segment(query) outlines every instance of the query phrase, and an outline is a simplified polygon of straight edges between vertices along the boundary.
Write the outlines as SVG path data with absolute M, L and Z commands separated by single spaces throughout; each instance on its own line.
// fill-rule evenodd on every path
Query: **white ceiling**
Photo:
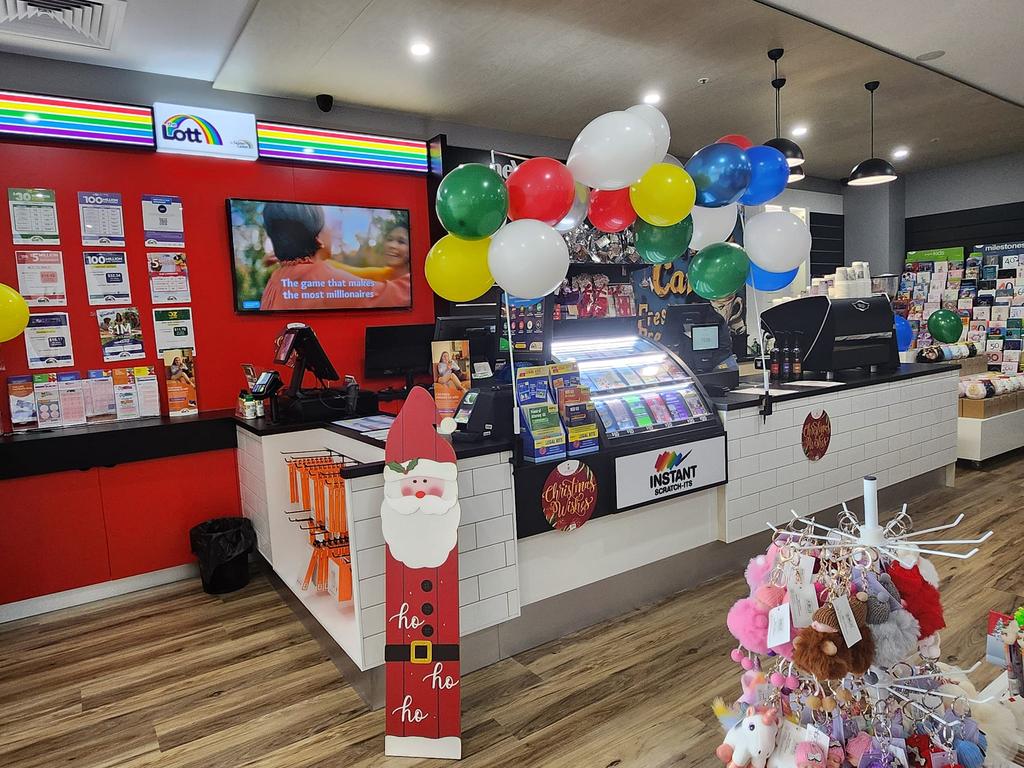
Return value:
M 792 13 L 911 60 L 924 53 L 940 50 L 946 51 L 944 56 L 924 63 L 929 67 L 1023 106 L 1024 104 L 1024 3 L 1018 0 L 846 0 L 762 0 L 767 4 Z
M 434 117 L 440 120 L 570 140 L 594 115 L 635 104 L 648 89 L 660 90 L 673 134 L 672 152 L 683 157 L 726 133 L 741 132 L 760 142 L 774 135 L 769 47 L 786 48 L 780 71 L 790 81 L 782 93 L 783 132 L 802 122 L 811 128 L 800 140 L 809 174 L 838 180 L 867 155 L 867 80 L 882 80 L 876 99 L 876 155 L 887 156 L 899 145 L 910 148 L 910 156 L 895 163 L 900 173 L 1024 150 L 1024 109 L 883 50 L 909 57 L 940 47 L 948 53 L 930 65 L 1006 98 L 1024 103 L 1024 28 L 1018 10 L 1024 0 L 779 0 L 780 11 L 759 0 L 558 0 L 129 0 L 125 21 L 111 52 L 0 35 L 0 50 L 210 81 L 218 89 L 308 100 L 321 91 L 333 94 L 337 102 Z M 416 38 L 430 42 L 434 53 L 420 61 L 407 50 Z M 814 12 L 816 24 L 798 17 Z

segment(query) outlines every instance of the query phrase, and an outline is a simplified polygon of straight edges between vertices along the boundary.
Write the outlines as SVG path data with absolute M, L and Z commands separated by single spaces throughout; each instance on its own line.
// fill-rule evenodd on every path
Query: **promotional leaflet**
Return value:
M 67 427 L 86 423 L 86 405 L 85 394 L 86 388 L 85 383 L 78 372 L 57 373 L 58 390 L 62 422 L 62 426 Z
M 137 366 L 132 369 L 135 382 L 138 401 L 139 415 L 143 417 L 160 416 L 160 399 L 158 379 L 155 366 Z
M 147 256 L 148 272 L 152 302 L 156 304 L 176 304 L 189 303 L 191 299 L 185 252 L 149 252 Z
M 34 389 L 33 379 L 31 375 L 8 377 L 7 384 L 12 425 L 13 431 L 22 431 L 38 427 L 38 419 Z
M 24 335 L 28 365 L 29 369 L 37 369 L 57 367 L 73 367 L 74 359 L 68 314 L 64 312 L 31 314 Z
M 87 422 L 96 423 L 115 420 L 117 416 L 117 411 L 111 370 L 107 369 L 88 370 Z
M 95 306 L 118 304 L 130 304 L 131 294 L 127 263 L 127 256 L 125 252 L 83 252 L 89 304 Z
M 33 374 L 33 380 L 38 418 L 38 427 L 43 428 L 57 428 L 62 426 L 62 420 L 60 408 L 59 388 L 57 381 L 57 375 L 53 373 Z
M 146 247 L 184 247 L 183 211 L 181 198 L 176 196 L 150 195 L 142 195 L 142 204 L 144 239 Z
M 15 258 L 17 270 L 19 292 L 30 306 L 63 306 L 67 304 L 65 281 L 61 251 L 15 251 Z
M 8 199 L 14 245 L 56 245 L 60 244 L 55 196 L 53 189 L 8 188 Z
M 82 246 L 114 246 L 123 247 L 125 243 L 123 221 L 122 198 L 120 193 L 78 192 L 78 201 Z
M 469 340 L 457 340 L 455 341 L 435 341 L 431 343 L 432 375 L 434 383 L 434 398 L 438 416 L 442 418 L 453 416 L 463 395 L 471 387 Z
M 164 349 L 160 354 L 163 361 L 166 382 L 168 403 L 168 412 L 170 416 L 192 415 L 198 412 L 197 403 L 197 387 L 194 350 L 190 348 Z
M 125 307 L 125 308 L 97 310 L 96 315 L 104 362 L 114 362 L 124 360 L 145 358 L 145 354 L 139 313 L 136 307 Z
M 195 344 L 193 322 L 190 308 L 179 308 L 175 309 L 153 309 L 156 346 L 156 351 L 159 353 L 166 349 L 185 348 L 195 349 Z
M 118 420 L 134 419 L 139 417 L 138 397 L 132 368 L 119 368 L 112 370 L 112 378 L 116 415 Z

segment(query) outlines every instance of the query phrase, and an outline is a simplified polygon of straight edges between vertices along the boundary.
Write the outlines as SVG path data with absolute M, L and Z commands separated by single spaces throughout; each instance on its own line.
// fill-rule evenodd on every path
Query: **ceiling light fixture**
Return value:
M 879 81 L 871 81 L 864 84 L 865 89 L 869 92 L 870 104 L 870 157 L 856 165 L 851 172 L 848 183 L 852 186 L 864 186 L 888 183 L 896 180 L 897 176 L 895 169 L 889 162 L 881 158 L 875 157 L 874 148 L 874 114 L 873 103 L 874 93 L 880 85 Z
M 805 179 L 805 173 L 802 165 L 798 165 L 790 168 L 787 184 L 796 182 Z
M 892 157 L 895 159 L 902 159 L 906 158 L 909 154 L 909 149 L 905 147 L 900 147 L 895 149 L 892 153 Z
M 655 105 L 661 102 L 661 96 L 659 92 L 651 91 L 646 93 L 643 97 L 643 103 L 651 105 Z
M 416 41 L 411 44 L 409 50 L 412 55 L 421 58 L 427 56 L 431 53 L 431 46 L 427 43 L 423 41 Z
M 917 61 L 926 62 L 935 60 L 944 56 L 946 52 L 940 49 L 936 49 L 936 50 L 925 52 L 915 57 Z
M 791 130 L 791 134 L 795 137 L 802 137 L 807 135 L 809 129 L 807 125 L 803 124 L 795 125 Z
M 779 150 L 785 157 L 788 165 L 792 167 L 803 164 L 804 158 L 802 149 L 792 140 L 781 137 L 780 106 L 780 93 L 782 88 L 786 83 L 786 79 L 778 77 L 778 62 L 784 54 L 784 48 L 776 48 L 768 51 L 768 57 L 774 64 L 775 78 L 770 82 L 775 92 L 775 117 L 776 137 L 765 142 L 765 145 Z

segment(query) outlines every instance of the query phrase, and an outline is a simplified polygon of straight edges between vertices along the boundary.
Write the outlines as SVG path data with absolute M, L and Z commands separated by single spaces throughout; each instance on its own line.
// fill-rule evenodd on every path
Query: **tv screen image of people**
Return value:
M 409 210 L 388 209 L 287 202 L 231 199 L 227 200 L 231 237 L 235 307 L 239 312 L 261 312 L 401 308 L 411 308 L 410 243 Z

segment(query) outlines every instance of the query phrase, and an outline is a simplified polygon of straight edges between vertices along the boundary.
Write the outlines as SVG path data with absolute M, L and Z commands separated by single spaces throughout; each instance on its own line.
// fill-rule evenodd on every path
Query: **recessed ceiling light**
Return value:
M 919 61 L 926 62 L 935 60 L 944 56 L 946 52 L 940 49 L 926 52 L 914 57 Z
M 906 158 L 909 154 L 909 149 L 905 147 L 901 147 L 894 149 L 891 156 L 895 159 L 901 159 Z
M 643 103 L 653 105 L 660 103 L 661 99 L 660 93 L 653 91 L 651 91 L 644 94 L 643 99 Z
M 795 137 L 801 137 L 805 136 L 808 132 L 808 126 L 804 124 L 794 126 L 791 130 L 791 134 Z
M 428 56 L 431 52 L 431 46 L 427 43 L 423 41 L 416 41 L 411 44 L 409 50 L 412 55 L 418 57 L 423 57 Z
M 704 85 L 710 82 L 710 78 L 706 77 L 699 77 L 697 80 L 697 84 L 700 85 Z

